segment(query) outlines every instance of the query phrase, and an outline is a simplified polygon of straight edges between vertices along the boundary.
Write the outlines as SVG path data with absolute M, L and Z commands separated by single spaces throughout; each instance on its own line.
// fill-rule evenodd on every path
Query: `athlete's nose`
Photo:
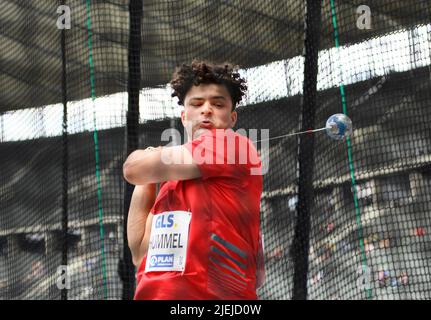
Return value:
M 201 114 L 206 114 L 204 115 L 212 113 L 212 107 L 210 103 L 211 102 L 207 102 L 202 105 Z

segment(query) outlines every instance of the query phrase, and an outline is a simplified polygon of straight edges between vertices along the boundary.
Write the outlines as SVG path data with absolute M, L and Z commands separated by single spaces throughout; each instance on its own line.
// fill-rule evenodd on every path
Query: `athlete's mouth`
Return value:
M 211 128 L 213 125 L 211 121 L 207 120 L 204 120 L 200 122 L 199 126 L 202 128 Z

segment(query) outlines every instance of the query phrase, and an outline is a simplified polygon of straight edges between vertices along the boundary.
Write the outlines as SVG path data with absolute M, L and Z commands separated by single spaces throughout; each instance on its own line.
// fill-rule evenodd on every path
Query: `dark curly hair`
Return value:
M 178 104 L 183 106 L 185 97 L 187 93 L 193 85 L 208 84 L 221 84 L 225 86 L 230 94 L 233 105 L 233 111 L 242 98 L 245 94 L 247 89 L 246 82 L 240 75 L 238 72 L 238 67 L 229 63 L 217 64 L 205 61 L 193 60 L 191 65 L 184 64 L 176 68 L 171 81 L 170 84 L 173 90 L 172 97 L 178 96 Z

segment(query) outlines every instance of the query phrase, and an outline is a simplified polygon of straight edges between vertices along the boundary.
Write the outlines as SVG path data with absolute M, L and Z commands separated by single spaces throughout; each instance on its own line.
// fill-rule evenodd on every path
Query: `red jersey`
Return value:
M 181 181 L 168 181 L 162 184 L 154 205 L 150 211 L 154 214 L 149 249 L 136 273 L 137 283 L 135 299 L 166 299 L 173 300 L 206 299 L 256 299 L 256 269 L 258 261 L 260 218 L 260 200 L 262 188 L 261 162 L 257 151 L 249 139 L 229 129 L 211 129 L 196 139 L 184 145 L 191 153 L 201 172 L 201 178 Z

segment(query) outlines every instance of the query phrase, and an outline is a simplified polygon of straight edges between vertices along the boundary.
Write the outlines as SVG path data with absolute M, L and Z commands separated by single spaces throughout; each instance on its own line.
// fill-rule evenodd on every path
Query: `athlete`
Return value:
M 184 106 L 180 119 L 186 130 L 188 141 L 180 146 L 159 147 L 133 151 L 123 165 L 124 178 L 130 183 L 135 185 L 128 216 L 128 242 L 137 271 L 136 275 L 137 283 L 134 299 L 167 299 L 171 300 L 212 299 L 257 299 L 256 289 L 263 283 L 263 258 L 260 231 L 260 200 L 262 189 L 261 160 L 253 144 L 248 138 L 233 131 L 237 118 L 236 108 L 247 90 L 246 84 L 232 64 L 217 64 L 195 60 L 189 65 L 184 64 L 176 69 L 170 84 L 179 104 Z M 156 183 L 160 183 L 160 189 L 156 197 Z

